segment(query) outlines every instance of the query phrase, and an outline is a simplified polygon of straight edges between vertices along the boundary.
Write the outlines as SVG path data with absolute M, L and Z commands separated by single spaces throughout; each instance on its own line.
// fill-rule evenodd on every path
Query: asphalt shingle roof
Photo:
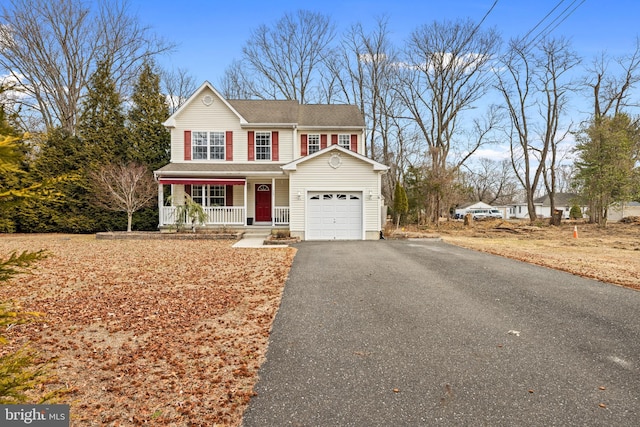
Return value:
M 364 127 L 364 119 L 358 108 L 353 105 L 340 105 L 300 104 L 296 101 L 282 100 L 228 100 L 229 104 L 243 117 L 250 123 L 294 124 L 311 127 L 315 126 L 322 127 Z

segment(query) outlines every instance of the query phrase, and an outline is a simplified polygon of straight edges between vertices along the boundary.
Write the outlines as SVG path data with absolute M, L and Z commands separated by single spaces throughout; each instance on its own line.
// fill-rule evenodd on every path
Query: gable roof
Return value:
M 166 127 L 175 127 L 175 118 L 183 112 L 186 109 L 188 105 L 192 103 L 194 99 L 198 97 L 200 93 L 206 89 L 211 90 L 239 119 L 241 124 L 247 123 L 246 121 L 228 102 L 225 98 L 220 95 L 216 89 L 206 80 L 166 121 L 162 124 Z
M 306 105 L 301 105 L 298 122 L 299 126 L 304 127 L 356 127 L 360 128 L 365 127 L 364 118 L 358 107 L 354 105 L 338 104 L 329 105 L 323 104 L 310 104 Z
M 311 160 L 317 157 L 332 151 L 337 151 L 353 157 L 372 165 L 374 171 L 380 171 L 385 172 L 389 170 L 389 166 L 384 165 L 369 158 L 350 150 L 344 148 L 336 144 L 327 147 L 307 156 L 302 157 L 286 164 L 281 166 L 282 170 L 287 171 L 294 171 L 297 169 L 297 165 Z
M 297 101 L 285 100 L 273 100 L 269 101 L 261 100 L 228 100 L 228 103 L 231 105 L 246 119 L 247 123 L 280 124 L 293 124 L 297 123 L 297 117 L 299 105 Z
M 176 118 L 206 89 L 211 90 L 238 118 L 242 126 L 261 125 L 297 126 L 303 128 L 344 128 L 359 129 L 364 127 L 364 117 L 357 106 L 341 104 L 300 104 L 295 100 L 227 100 L 206 80 L 163 124 L 167 127 L 175 127 Z
M 491 209 L 494 207 L 493 206 L 481 201 L 476 201 L 478 202 L 471 202 L 460 205 L 458 209 Z
M 248 125 L 257 124 L 294 124 L 300 127 L 311 127 L 320 128 L 324 127 L 339 128 L 343 127 L 356 128 L 364 128 L 364 119 L 358 108 L 354 105 L 334 104 L 300 104 L 294 100 L 228 100 L 229 104 L 233 106 L 247 121 Z
M 574 193 L 556 193 L 554 199 L 556 206 L 570 206 L 576 202 L 578 195 Z M 534 204 L 540 204 L 543 206 L 550 206 L 550 199 L 548 193 L 547 195 L 534 199 Z

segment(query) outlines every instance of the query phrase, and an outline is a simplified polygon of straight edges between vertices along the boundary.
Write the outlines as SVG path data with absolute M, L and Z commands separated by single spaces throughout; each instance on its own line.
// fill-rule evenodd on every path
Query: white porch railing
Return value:
M 207 217 L 205 225 L 245 225 L 245 207 L 230 207 L 205 207 L 204 210 Z M 290 207 L 274 207 L 273 218 L 274 225 L 288 225 L 290 220 Z M 176 206 L 163 206 L 160 211 L 161 215 L 161 225 L 171 225 L 176 223 Z M 185 218 L 182 223 L 188 223 Z
M 245 221 L 244 219 L 245 207 L 230 207 L 205 207 L 204 210 L 207 215 L 207 224 L 214 224 L 243 225 Z
M 206 207 L 203 208 L 206 215 L 205 225 L 244 225 L 245 221 L 245 207 Z M 174 206 L 163 206 L 161 212 L 161 225 L 170 225 L 176 223 L 176 212 L 177 208 Z M 182 222 L 186 223 L 190 222 L 184 218 Z
M 275 225 L 284 225 L 289 224 L 290 220 L 290 208 L 288 207 L 280 207 L 276 206 L 275 208 L 274 206 L 273 221 Z

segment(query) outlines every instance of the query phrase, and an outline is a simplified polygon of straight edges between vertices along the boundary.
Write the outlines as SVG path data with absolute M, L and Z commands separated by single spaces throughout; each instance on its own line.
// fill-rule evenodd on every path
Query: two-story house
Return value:
M 171 163 L 154 172 L 159 185 L 159 225 L 161 229 L 175 223 L 176 203 L 182 203 L 187 195 L 195 202 L 201 204 L 207 214 L 206 226 L 244 227 L 262 225 L 289 229 L 291 235 L 305 240 L 360 239 L 378 239 L 384 217 L 380 175 L 387 172 L 388 167 L 364 156 L 364 118 L 358 108 L 351 105 L 301 105 L 297 101 L 277 100 L 228 100 L 222 97 L 209 82 L 205 82 L 164 124 L 171 132 Z M 171 186 L 171 199 L 164 200 L 164 186 Z

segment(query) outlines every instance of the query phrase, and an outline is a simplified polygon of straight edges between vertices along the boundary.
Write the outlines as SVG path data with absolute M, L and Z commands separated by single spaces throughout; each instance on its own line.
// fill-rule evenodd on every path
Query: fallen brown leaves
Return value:
M 14 278 L 1 292 L 0 299 L 18 301 L 24 310 L 44 312 L 43 321 L 13 327 L 8 334 L 13 347 L 28 343 L 50 362 L 52 379 L 46 388 L 64 388 L 67 392 L 60 403 L 71 403 L 72 419 L 80 425 L 239 425 L 242 414 L 252 394 L 258 368 L 263 362 L 271 326 L 294 254 L 295 249 L 233 249 L 229 241 L 121 240 L 97 240 L 92 236 L 46 235 L 5 235 L 0 238 L 0 253 L 7 254 L 13 251 L 46 249 L 52 255 L 40 263 L 32 273 Z
M 578 223 L 566 223 L 559 227 L 543 226 L 531 226 L 522 223 L 503 221 L 476 222 L 472 228 L 465 229 L 461 224 L 444 225 L 439 230 L 444 241 L 458 245 L 568 272 L 581 276 L 640 290 L 640 223 L 610 223 L 605 229 L 594 224 Z M 578 238 L 573 237 L 574 226 L 578 231 Z

